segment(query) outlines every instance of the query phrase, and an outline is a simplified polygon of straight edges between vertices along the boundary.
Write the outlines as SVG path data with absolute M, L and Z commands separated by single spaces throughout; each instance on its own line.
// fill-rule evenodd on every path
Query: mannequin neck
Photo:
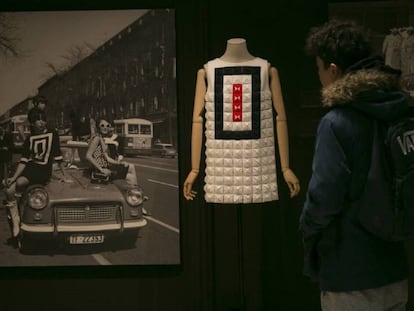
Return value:
M 241 62 L 251 60 L 255 57 L 251 55 L 247 49 L 246 40 L 241 38 L 232 38 L 227 41 L 227 44 L 225 52 L 220 58 L 221 60 L 231 62 Z

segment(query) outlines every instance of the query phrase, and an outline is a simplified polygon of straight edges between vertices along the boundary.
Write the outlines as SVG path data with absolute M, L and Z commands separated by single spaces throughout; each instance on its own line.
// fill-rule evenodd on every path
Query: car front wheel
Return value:
M 18 238 L 18 242 L 17 242 L 19 250 L 22 254 L 29 254 L 33 252 L 34 250 L 34 244 L 33 240 L 21 233 L 19 237 Z
M 136 243 L 139 235 L 138 232 L 133 232 L 135 233 L 130 233 L 125 235 L 120 238 L 120 243 L 126 248 L 134 248 L 136 247 Z

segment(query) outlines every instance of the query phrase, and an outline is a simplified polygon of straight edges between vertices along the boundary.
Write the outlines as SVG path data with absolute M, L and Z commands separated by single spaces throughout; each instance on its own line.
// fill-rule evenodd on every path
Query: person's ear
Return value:
M 328 68 L 331 75 L 334 79 L 336 79 L 341 75 L 341 71 L 339 67 L 334 63 L 330 63 Z

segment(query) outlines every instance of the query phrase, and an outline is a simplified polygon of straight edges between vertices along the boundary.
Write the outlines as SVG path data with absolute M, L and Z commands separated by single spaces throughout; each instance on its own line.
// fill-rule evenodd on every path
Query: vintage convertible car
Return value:
M 81 142 L 70 142 L 61 147 L 65 158 L 68 163 L 65 173 L 73 182 L 62 182 L 61 172 L 55 168 L 51 181 L 45 185 L 34 185 L 28 188 L 20 200 L 19 205 L 21 217 L 21 232 L 18 243 L 21 251 L 34 251 L 48 240 L 63 245 L 101 244 L 111 240 L 120 245 L 134 246 L 140 230 L 147 222 L 142 214 L 143 204 L 147 199 L 139 187 L 129 185 L 123 180 L 115 180 L 111 182 L 93 182 L 88 171 L 89 166 L 84 158 L 88 144 Z

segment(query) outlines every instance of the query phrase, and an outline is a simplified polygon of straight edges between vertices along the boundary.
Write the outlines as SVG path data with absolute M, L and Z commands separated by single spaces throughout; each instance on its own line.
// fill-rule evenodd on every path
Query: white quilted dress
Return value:
M 212 203 L 257 203 L 278 200 L 276 172 L 273 105 L 269 85 L 269 64 L 266 60 L 259 58 L 240 63 L 233 63 L 225 62 L 217 58 L 205 64 L 207 79 L 207 91 L 205 96 L 206 118 L 206 126 L 205 130 L 206 144 L 205 201 Z

